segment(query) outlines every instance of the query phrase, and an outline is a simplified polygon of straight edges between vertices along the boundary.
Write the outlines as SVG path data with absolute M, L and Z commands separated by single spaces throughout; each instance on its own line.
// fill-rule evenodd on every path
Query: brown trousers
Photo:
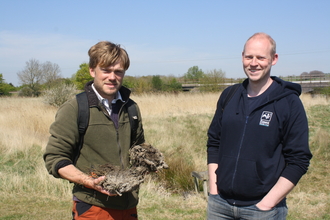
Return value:
M 74 201 L 73 204 L 72 214 L 73 216 L 73 220 L 126 220 L 138 220 L 136 207 L 131 209 L 126 210 L 122 210 L 112 209 L 95 206 L 82 202 L 78 202 Z

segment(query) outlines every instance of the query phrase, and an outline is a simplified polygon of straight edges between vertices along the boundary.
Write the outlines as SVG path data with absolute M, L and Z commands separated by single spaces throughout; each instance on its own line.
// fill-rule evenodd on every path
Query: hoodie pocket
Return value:
M 233 172 L 235 165 L 235 158 L 234 158 L 223 156 L 220 162 L 216 171 L 217 179 L 217 183 L 218 189 L 219 189 L 221 194 L 225 194 L 230 195 L 231 193 L 231 184 L 233 177 L 234 172 Z
M 226 195 L 231 195 L 235 197 L 245 199 L 243 198 L 250 199 L 259 198 L 264 195 L 264 186 L 259 176 L 257 170 L 255 161 L 243 160 L 237 160 L 237 158 L 223 157 L 216 172 L 217 176 L 218 185 L 220 192 Z
M 259 198 L 264 196 L 265 192 L 264 191 L 265 186 L 264 185 L 258 174 L 256 162 L 255 161 L 243 160 L 239 160 L 237 164 L 236 175 L 234 176 L 232 184 L 233 184 L 233 189 L 235 193 L 241 197 L 243 197 L 251 199 L 259 199 Z

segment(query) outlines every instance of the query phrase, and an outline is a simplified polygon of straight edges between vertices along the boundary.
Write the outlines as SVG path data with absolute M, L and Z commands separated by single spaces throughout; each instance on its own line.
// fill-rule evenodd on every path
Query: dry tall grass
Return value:
M 46 195 L 49 191 L 57 194 L 58 190 L 64 190 L 66 194 L 68 190 L 63 187 L 62 182 L 56 180 L 49 184 L 50 177 L 45 172 L 44 164 L 41 157 L 42 153 L 42 147 L 45 147 L 48 140 L 48 133 L 49 127 L 53 120 L 56 109 L 47 105 L 43 104 L 41 99 L 35 98 L 0 98 L 0 139 L 1 165 L 5 169 L 0 169 L 1 174 L 7 175 L 0 175 L 1 185 L 0 195 L 6 194 L 14 189 L 15 193 L 25 194 L 28 192 L 42 192 Z M 29 169 L 33 175 L 29 176 L 21 175 L 23 171 L 25 174 Z M 57 187 L 53 187 L 57 184 Z
M 177 169 L 176 172 L 180 176 L 180 167 L 194 170 L 201 171 L 206 169 L 206 132 L 216 108 L 216 104 L 220 94 L 210 93 L 205 94 L 197 93 L 181 93 L 179 94 L 146 94 L 132 97 L 139 104 L 143 118 L 145 129 L 146 140 L 165 153 L 166 156 L 171 158 L 170 164 Z M 191 186 L 192 189 L 192 181 Z
M 48 130 L 56 112 L 56 108 L 45 105 L 40 98 L 0 98 L 0 199 L 0 219 L 70 219 L 71 197 L 71 185 L 66 181 L 55 179 L 47 174 L 41 156 L 48 139 Z M 147 141 L 164 152 L 167 161 L 176 173 L 186 173 L 191 170 L 201 171 L 206 169 L 206 132 L 215 110 L 219 94 L 199 94 L 183 93 L 174 95 L 165 94 L 161 95 L 153 94 L 134 96 L 133 98 L 139 105 L 142 113 L 146 137 Z M 303 94 L 302 99 L 309 117 L 311 134 L 310 141 L 314 157 L 309 171 L 290 195 L 288 200 L 289 212 L 289 219 L 329 219 L 330 206 L 329 171 L 329 154 L 330 140 L 329 136 L 330 110 L 330 103 L 324 98 L 313 98 Z M 182 183 L 174 182 L 158 185 L 153 178 L 148 179 L 141 187 L 139 208 L 140 219 L 205 219 L 206 202 L 201 193 L 196 196 L 191 188 L 192 184 L 192 177 L 179 179 Z M 171 188 L 169 184 L 173 187 L 186 184 L 185 190 L 175 194 L 165 187 Z
M 289 201 L 290 215 L 295 217 L 291 219 L 330 219 L 330 189 L 329 185 L 330 179 L 330 175 L 329 173 L 330 167 L 330 108 L 329 101 L 323 97 L 313 97 L 304 95 L 302 99 L 307 111 L 307 115 L 309 120 L 310 140 L 310 145 L 313 156 L 309 170 L 305 176 L 301 180 L 293 191 L 288 197 Z
M 49 125 L 53 120 L 54 117 L 49 117 L 55 113 L 56 109 L 50 107 L 40 102 L 40 99 L 34 98 L 1 98 L 0 101 L 1 105 L 0 109 L 0 122 L 1 120 L 0 135 L 1 145 L 7 149 L 7 153 L 15 152 L 17 151 L 26 150 L 36 143 L 40 145 L 45 145 L 47 140 L 47 136 Z
M 181 116 L 186 115 L 212 114 L 213 114 L 216 107 L 216 103 L 219 97 L 219 94 L 213 93 L 179 93 L 177 94 L 144 94 L 137 96 L 131 97 L 138 103 L 144 118 L 155 117 Z

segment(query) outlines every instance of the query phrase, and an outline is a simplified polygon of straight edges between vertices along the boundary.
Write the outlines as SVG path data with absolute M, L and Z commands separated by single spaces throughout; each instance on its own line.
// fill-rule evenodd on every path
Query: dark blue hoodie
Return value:
M 215 163 L 219 165 L 216 171 L 218 191 L 222 197 L 232 204 L 239 205 L 250 205 L 255 204 L 261 200 L 270 190 L 281 176 L 296 184 L 302 176 L 306 173 L 312 156 L 308 144 L 308 125 L 306 115 L 303 106 L 299 97 L 301 93 L 301 85 L 284 81 L 276 77 L 272 78 L 276 84 L 274 89 L 263 96 L 258 105 L 250 110 L 248 105 L 247 88 L 248 80 L 244 81 L 228 103 L 223 112 L 221 111 L 224 100 L 229 91 L 229 87 L 223 92 L 217 104 L 217 109 L 208 131 L 208 140 L 207 144 L 208 150 L 208 163 Z

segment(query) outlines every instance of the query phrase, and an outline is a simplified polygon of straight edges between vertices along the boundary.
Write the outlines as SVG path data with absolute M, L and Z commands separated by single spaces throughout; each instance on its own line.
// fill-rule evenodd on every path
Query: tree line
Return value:
M 11 84 L 6 84 L 1 73 L 0 78 L 0 94 L 7 95 L 12 91 L 18 91 L 18 96 L 24 96 L 37 97 L 44 94 L 47 90 L 65 86 L 70 86 L 74 87 L 78 90 L 83 90 L 85 83 L 93 79 L 92 78 L 89 73 L 89 68 L 88 63 L 82 63 L 76 73 L 73 74 L 71 78 L 63 78 L 61 75 L 61 70 L 58 64 L 47 61 L 43 63 L 36 59 L 31 59 L 25 63 L 25 67 L 17 73 L 20 85 L 19 87 L 15 87 Z M 204 72 L 197 66 L 193 66 L 185 73 L 181 77 L 156 75 L 150 76 L 143 76 L 135 77 L 127 75 L 125 76 L 123 84 L 132 90 L 137 93 L 150 92 L 180 92 L 182 89 L 182 84 L 187 83 L 198 83 L 206 86 L 200 90 L 206 91 L 219 90 L 218 84 L 223 81 L 225 74 L 221 69 Z
M 221 70 L 217 70 L 207 71 L 205 74 L 198 66 L 194 66 L 189 68 L 187 72 L 181 77 L 176 77 L 171 75 L 167 76 L 156 75 L 135 77 L 126 75 L 122 84 L 137 93 L 150 92 L 177 92 L 182 91 L 182 84 L 187 83 L 197 83 L 205 85 L 205 88 L 202 88 L 203 91 L 219 91 L 219 87 L 218 84 L 224 81 L 225 76 L 225 72 Z M 79 69 L 73 78 L 74 83 L 76 84 L 78 89 L 82 89 L 87 81 L 93 80 L 89 73 L 89 67 L 87 63 L 82 63 Z
M 24 96 L 35 97 L 42 96 L 46 97 L 48 103 L 58 106 L 63 102 L 81 90 L 83 90 L 86 83 L 92 79 L 89 73 L 89 67 L 88 63 L 82 63 L 77 71 L 73 74 L 71 78 L 63 78 L 61 75 L 61 70 L 58 64 L 47 61 L 43 63 L 35 59 L 30 59 L 22 70 L 17 73 L 18 78 L 21 86 L 15 87 L 11 84 L 7 84 L 3 78 L 3 76 L 0 72 L 0 95 L 10 95 L 10 92 L 17 91 L 19 96 Z M 126 75 L 122 84 L 132 90 L 135 94 L 153 92 L 182 92 L 182 84 L 198 84 L 198 90 L 204 92 L 219 92 L 225 88 L 224 83 L 229 81 L 226 78 L 226 73 L 220 69 L 209 70 L 205 72 L 197 66 L 192 66 L 181 77 L 156 75 L 148 76 L 139 76 L 135 77 Z M 302 77 L 319 75 L 324 73 L 320 71 L 312 71 L 309 73 L 305 72 L 301 74 Z M 236 79 L 235 81 L 231 81 L 232 83 L 241 82 L 243 79 Z
M 0 95 L 10 95 L 10 91 L 11 92 L 16 90 L 15 86 L 13 86 L 10 82 L 9 84 L 5 82 L 4 77 L 3 79 L 3 74 L 0 73 Z

